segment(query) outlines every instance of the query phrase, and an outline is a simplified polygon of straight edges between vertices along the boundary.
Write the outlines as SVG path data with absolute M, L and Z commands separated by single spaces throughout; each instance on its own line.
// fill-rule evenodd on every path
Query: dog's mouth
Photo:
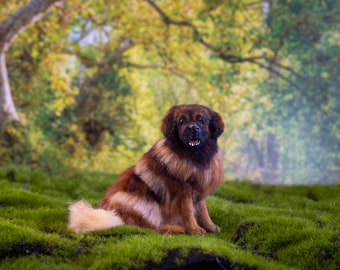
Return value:
M 198 146 L 202 143 L 201 142 L 198 138 L 195 138 L 189 141 L 189 146 L 193 147 Z

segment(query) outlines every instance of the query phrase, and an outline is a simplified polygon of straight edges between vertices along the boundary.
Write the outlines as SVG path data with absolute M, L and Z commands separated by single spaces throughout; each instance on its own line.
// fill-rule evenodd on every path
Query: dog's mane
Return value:
M 196 149 L 190 148 L 184 145 L 182 141 L 178 140 L 173 140 L 165 137 L 165 141 L 164 145 L 168 147 L 181 158 L 191 160 L 196 167 L 203 169 L 205 169 L 210 166 L 210 161 L 218 151 L 218 148 L 216 139 L 208 138 L 202 147 Z

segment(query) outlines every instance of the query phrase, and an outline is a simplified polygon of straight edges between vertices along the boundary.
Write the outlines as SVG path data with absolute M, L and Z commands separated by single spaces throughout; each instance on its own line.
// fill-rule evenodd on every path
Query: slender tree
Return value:
M 63 0 L 32 0 L 24 5 L 16 12 L 8 17 L 0 23 L 0 124 L 2 131 L 8 122 L 15 121 L 20 121 L 19 117 L 14 104 L 10 87 L 6 63 L 6 54 L 14 40 L 21 32 L 25 30 L 28 25 L 32 24 L 41 19 L 41 18 L 52 6 L 57 5 L 61 6 L 63 4 Z

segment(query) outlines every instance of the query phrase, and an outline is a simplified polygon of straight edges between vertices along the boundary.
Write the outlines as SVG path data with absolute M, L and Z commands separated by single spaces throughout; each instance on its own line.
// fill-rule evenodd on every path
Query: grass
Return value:
M 175 269 L 340 269 L 340 186 L 274 186 L 258 185 L 247 182 L 225 182 L 214 195 L 207 200 L 212 218 L 222 229 L 222 233 L 199 236 L 177 235 L 160 235 L 153 231 L 130 226 L 117 227 L 106 231 L 86 234 L 75 234 L 67 230 L 67 209 L 70 202 L 83 197 L 93 204 L 97 204 L 104 191 L 115 180 L 115 175 L 92 172 L 80 172 L 64 177 L 53 177 L 25 168 L 6 168 L 0 168 L 0 269 Z

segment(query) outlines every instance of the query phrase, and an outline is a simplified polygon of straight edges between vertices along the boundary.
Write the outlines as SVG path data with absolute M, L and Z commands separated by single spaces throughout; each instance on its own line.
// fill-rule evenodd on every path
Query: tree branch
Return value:
M 15 108 L 10 87 L 6 62 L 6 54 L 10 46 L 18 35 L 25 30 L 27 26 L 39 20 L 45 12 L 47 12 L 53 5 L 60 5 L 64 2 L 61 0 L 32 0 L 24 5 L 16 12 L 8 17 L 0 23 L 0 125 L 2 132 L 8 122 L 13 121 L 20 121 L 20 119 Z
M 108 54 L 100 60 L 99 61 L 91 59 L 85 55 L 80 51 L 74 50 L 72 50 L 68 48 L 64 48 L 62 52 L 66 54 L 74 55 L 80 58 L 81 62 L 87 65 L 102 67 L 106 66 L 107 65 L 113 61 L 120 58 L 123 54 L 126 51 L 134 46 L 135 46 L 131 38 L 126 38 L 120 42 L 117 49 Z
M 274 66 L 279 67 L 287 71 L 298 79 L 302 79 L 307 82 L 310 79 L 304 77 L 293 69 L 289 67 L 284 66 L 278 63 L 274 60 L 262 56 L 248 57 L 242 57 L 235 55 L 225 54 L 221 52 L 223 48 L 217 48 L 206 42 L 200 34 L 196 26 L 188 21 L 177 21 L 172 19 L 168 16 L 165 13 L 153 0 L 146 0 L 155 10 L 161 17 L 163 21 L 166 25 L 173 25 L 189 27 L 193 30 L 194 38 L 206 48 L 218 54 L 219 58 L 224 61 L 233 64 L 248 62 L 256 65 L 263 69 L 267 70 L 296 88 L 299 88 L 298 84 L 295 83 L 287 77 L 275 69 Z M 300 23 L 306 18 L 302 18 L 302 19 L 295 23 L 294 27 Z M 261 60 L 268 62 L 266 63 L 262 63 L 258 61 Z
M 0 50 L 6 52 L 14 40 L 21 32 L 25 30 L 28 25 L 32 24 L 41 19 L 42 15 L 48 11 L 51 7 L 55 5 L 59 5 L 59 6 L 63 4 L 63 0 L 32 0 L 23 6 L 16 12 L 5 19 L 0 25 Z
M 140 69 L 166 69 L 166 67 L 162 65 L 147 65 L 137 64 L 129 62 L 126 62 L 121 66 L 129 68 L 130 67 Z
M 147 1 L 158 13 L 162 18 L 163 22 L 168 25 L 173 24 L 173 25 L 186 26 L 193 28 L 195 28 L 190 22 L 186 21 L 177 21 L 170 19 L 170 17 L 165 14 L 154 1 L 150 0 L 147 0 Z
M 130 68 L 145 69 L 158 69 L 163 71 L 165 75 L 166 74 L 171 74 L 176 76 L 184 80 L 189 84 L 193 84 L 193 81 L 189 80 L 184 74 L 185 74 L 185 72 L 181 70 L 177 70 L 177 69 L 172 67 L 168 67 L 165 65 L 145 65 L 128 62 L 124 62 L 122 65 L 122 67 L 126 67 L 127 68 L 132 67 Z

